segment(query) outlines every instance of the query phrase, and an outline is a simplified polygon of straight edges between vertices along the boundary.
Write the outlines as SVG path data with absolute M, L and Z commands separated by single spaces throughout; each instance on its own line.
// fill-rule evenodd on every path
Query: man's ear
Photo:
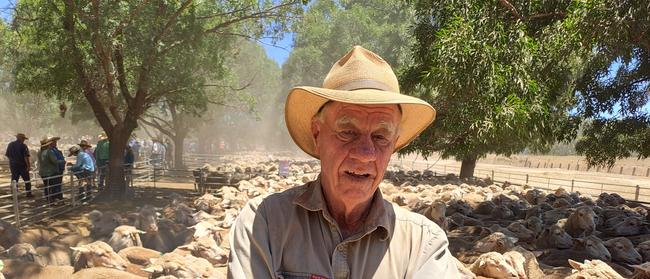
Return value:
M 316 154 L 320 154 L 319 149 L 319 136 L 321 128 L 321 124 L 322 124 L 318 118 L 317 117 L 313 117 L 311 122 L 311 126 L 312 138 L 314 145 L 314 151 Z

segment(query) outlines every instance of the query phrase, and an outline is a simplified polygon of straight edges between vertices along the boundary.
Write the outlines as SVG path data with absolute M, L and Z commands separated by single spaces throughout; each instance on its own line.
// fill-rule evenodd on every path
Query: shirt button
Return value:
M 337 250 L 341 252 L 343 252 L 346 248 L 346 246 L 345 245 L 341 245 L 337 247 Z

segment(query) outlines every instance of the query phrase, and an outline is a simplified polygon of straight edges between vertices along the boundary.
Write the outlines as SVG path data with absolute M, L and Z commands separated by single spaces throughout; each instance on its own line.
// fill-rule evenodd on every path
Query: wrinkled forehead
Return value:
M 394 104 L 386 105 L 362 105 L 337 102 L 332 102 L 325 105 L 327 107 L 325 111 L 326 117 L 327 120 L 331 121 L 338 126 L 343 125 L 347 125 L 362 126 L 369 125 L 395 129 L 399 124 L 401 120 L 401 114 L 399 106 Z

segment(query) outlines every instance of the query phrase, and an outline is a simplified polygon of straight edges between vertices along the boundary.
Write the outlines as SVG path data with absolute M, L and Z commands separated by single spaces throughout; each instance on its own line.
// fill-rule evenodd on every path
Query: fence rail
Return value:
M 604 192 L 618 193 L 624 198 L 628 200 L 643 202 L 647 203 L 650 202 L 650 185 L 634 184 L 624 184 L 608 183 L 577 179 L 569 179 L 555 178 L 547 176 L 539 176 L 522 173 L 509 172 L 483 168 L 475 168 L 474 177 L 489 177 L 492 181 L 502 183 L 508 182 L 512 184 L 521 186 L 526 185 L 536 188 L 552 190 L 562 187 L 568 191 L 578 191 L 582 193 L 593 195 L 598 195 Z M 402 162 L 402 164 L 410 165 L 413 168 L 429 169 L 437 175 L 460 174 L 460 167 L 454 166 L 432 164 L 420 161 L 414 161 L 412 162 Z
M 61 175 L 43 178 L 32 177 L 30 182 L 32 187 L 31 192 L 34 197 L 28 197 L 24 181 L 6 183 L 0 184 L 0 218 L 19 227 L 42 221 L 65 213 L 82 205 L 92 203 L 99 193 L 103 191 L 106 187 L 99 187 L 97 180 L 100 174 L 107 175 L 106 169 L 99 169 L 88 177 L 84 176 L 84 172 L 68 172 Z M 125 178 L 128 185 L 132 187 L 137 183 L 152 181 L 155 177 L 152 164 L 148 161 L 140 161 L 131 166 L 125 164 Z

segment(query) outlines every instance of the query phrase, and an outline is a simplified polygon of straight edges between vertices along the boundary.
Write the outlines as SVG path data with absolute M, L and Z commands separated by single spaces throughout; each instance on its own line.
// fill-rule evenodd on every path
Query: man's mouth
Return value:
M 360 173 L 352 171 L 345 171 L 345 175 L 346 174 L 349 176 L 360 179 L 363 178 L 369 178 L 370 176 L 370 174 L 368 173 Z

